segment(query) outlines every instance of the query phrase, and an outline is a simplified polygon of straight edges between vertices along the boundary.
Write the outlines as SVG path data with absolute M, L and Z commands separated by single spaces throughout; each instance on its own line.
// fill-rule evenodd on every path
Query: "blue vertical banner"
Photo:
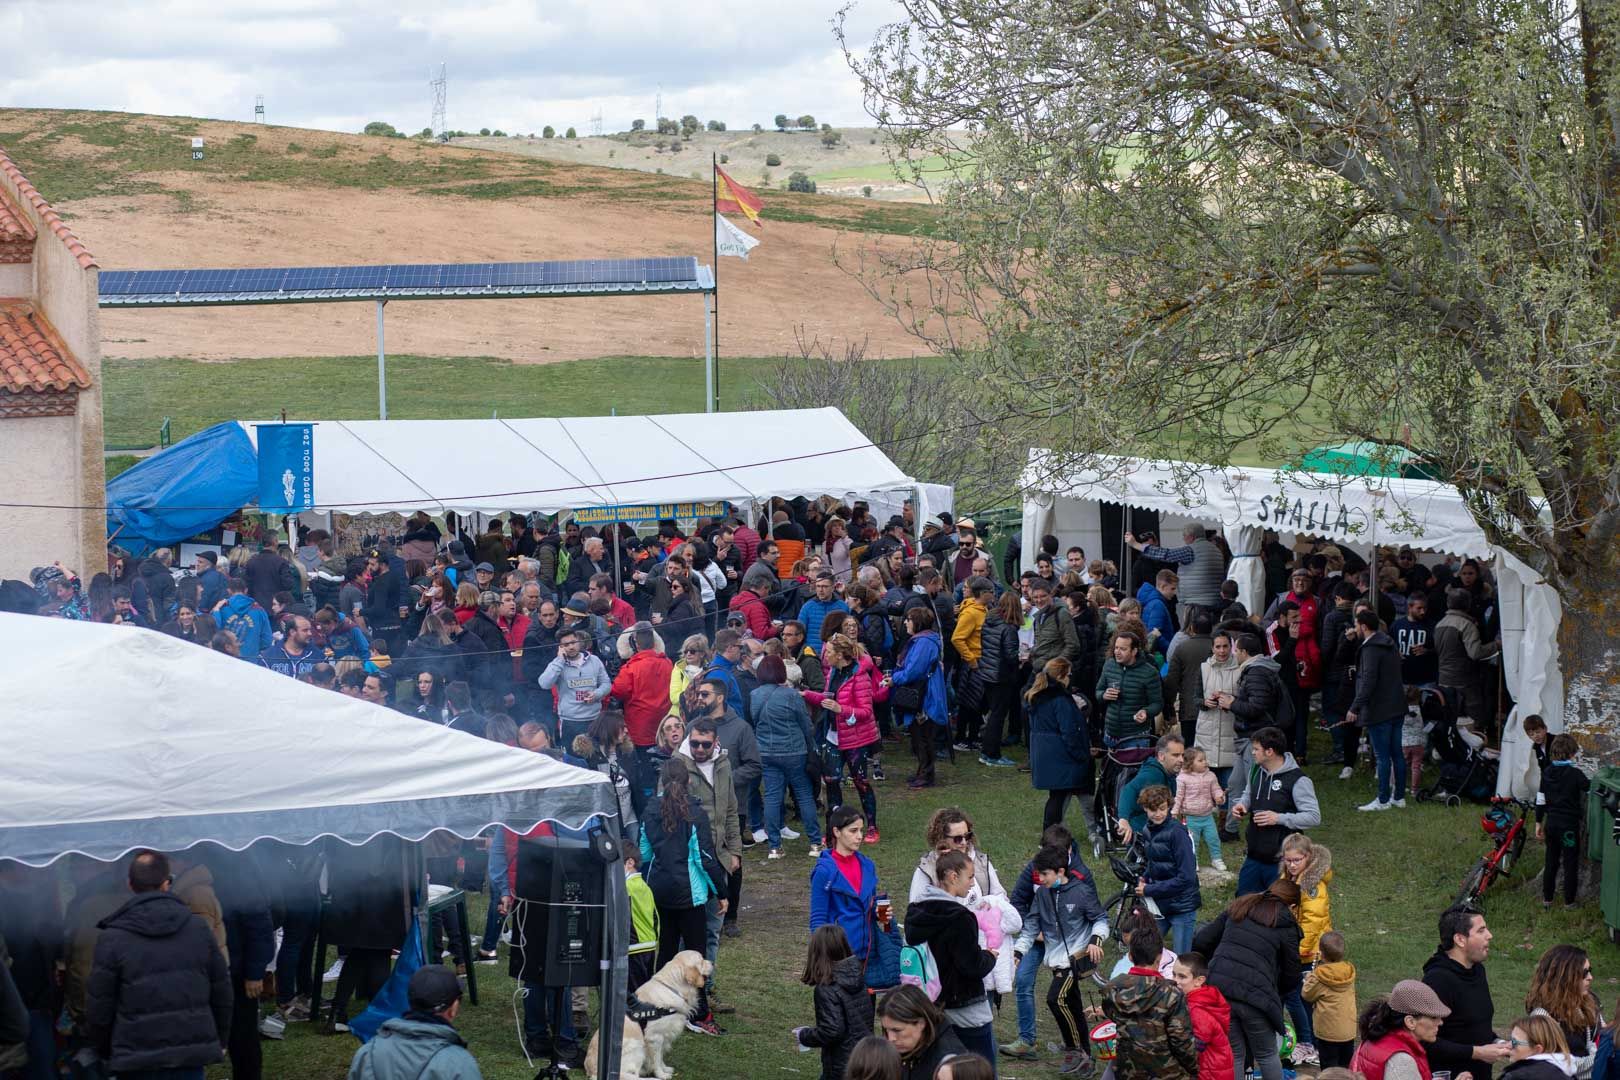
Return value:
M 300 512 L 314 508 L 313 467 L 313 424 L 257 424 L 258 482 L 258 506 L 262 513 L 284 514 Z

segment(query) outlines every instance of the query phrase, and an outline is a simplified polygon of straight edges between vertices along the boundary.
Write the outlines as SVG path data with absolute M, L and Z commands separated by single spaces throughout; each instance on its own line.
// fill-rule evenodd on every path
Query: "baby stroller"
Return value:
M 1458 806 L 1465 799 L 1478 803 L 1488 803 L 1495 794 L 1499 767 L 1498 752 L 1486 749 L 1482 738 L 1453 718 L 1442 694 L 1433 688 L 1424 688 L 1419 704 L 1430 730 L 1425 754 L 1429 761 L 1438 763 L 1435 781 L 1414 796 L 1421 801 L 1438 801 L 1450 806 Z
M 1119 792 L 1136 774 L 1146 760 L 1155 754 L 1155 748 L 1150 740 L 1138 746 L 1131 740 L 1132 745 L 1117 745 L 1106 750 L 1102 774 L 1097 784 L 1095 799 L 1095 820 L 1102 831 L 1101 835 L 1093 837 L 1093 853 L 1098 859 L 1108 850 L 1123 847 L 1117 831 Z

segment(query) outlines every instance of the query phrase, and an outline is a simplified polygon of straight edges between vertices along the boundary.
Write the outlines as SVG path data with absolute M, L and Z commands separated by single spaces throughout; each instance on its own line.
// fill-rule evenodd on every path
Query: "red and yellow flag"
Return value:
M 723 213 L 741 213 L 758 225 L 763 204 L 759 197 L 730 178 L 725 171 L 715 166 L 717 177 L 715 203 L 716 210 Z

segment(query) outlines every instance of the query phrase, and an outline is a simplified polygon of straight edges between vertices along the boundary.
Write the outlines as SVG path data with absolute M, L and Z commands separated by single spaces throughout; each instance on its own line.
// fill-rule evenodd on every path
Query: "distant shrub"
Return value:
M 821 138 L 821 142 L 826 148 L 831 148 L 837 145 L 841 140 L 841 134 L 835 131 L 828 129 L 822 131 Z
M 551 139 L 555 137 L 555 128 L 549 125 L 545 125 L 542 130 L 542 137 L 546 139 Z
M 577 137 L 576 129 L 573 126 L 566 129 L 565 137 L 569 139 L 576 139 Z
M 633 132 L 640 132 L 645 130 L 646 124 L 644 119 L 636 119 L 632 121 L 631 130 Z
M 759 133 L 763 131 L 762 125 L 756 122 L 752 125 L 752 129 L 755 133 Z
M 296 154 L 303 153 L 305 148 L 299 143 L 290 141 L 286 148 L 287 153 L 292 154 Z
M 486 137 L 491 135 L 491 132 L 489 128 L 485 127 L 480 129 L 479 134 Z
M 864 198 L 872 198 L 873 189 L 871 185 L 867 185 L 862 187 L 862 194 Z
M 672 153 L 678 152 L 682 149 L 683 145 L 679 139 L 671 141 L 669 148 Z
M 720 163 L 724 164 L 729 163 L 729 155 L 725 154 L 721 154 L 719 158 Z
M 724 132 L 727 130 L 726 125 L 723 121 L 715 120 L 709 120 L 706 126 L 708 131 L 715 132 Z
M 365 125 L 362 133 L 367 135 L 391 137 L 397 134 L 396 130 L 390 123 L 375 121 Z
M 780 156 L 774 153 L 770 153 L 766 157 L 765 161 L 767 166 L 776 167 L 781 166 L 781 160 Z
M 506 137 L 506 133 L 502 130 L 496 129 L 490 133 L 494 137 Z
M 809 178 L 803 171 L 795 171 L 790 175 L 787 185 L 787 190 L 794 192 L 807 193 L 816 193 L 817 189 L 815 182 Z

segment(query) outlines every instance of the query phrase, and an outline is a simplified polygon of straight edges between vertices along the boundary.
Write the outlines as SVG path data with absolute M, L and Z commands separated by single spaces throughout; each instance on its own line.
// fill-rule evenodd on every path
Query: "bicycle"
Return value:
M 1138 910 L 1146 911 L 1156 920 L 1163 918 L 1153 898 L 1140 896 L 1134 891 L 1146 867 L 1146 850 L 1144 842 L 1138 836 L 1127 846 L 1123 857 L 1109 855 L 1110 866 L 1114 875 L 1124 887 L 1105 902 L 1104 911 L 1108 918 L 1111 939 L 1122 947 L 1126 945 L 1124 928 L 1130 916 Z
M 1464 878 L 1463 884 L 1453 906 L 1470 906 L 1478 904 L 1482 896 L 1498 878 L 1510 873 L 1522 852 L 1529 831 L 1528 820 L 1533 805 L 1525 801 L 1503 795 L 1491 799 L 1492 805 L 1481 818 L 1481 828 L 1493 842 L 1492 850 L 1480 858 Z M 1509 807 L 1518 807 L 1517 817 Z

